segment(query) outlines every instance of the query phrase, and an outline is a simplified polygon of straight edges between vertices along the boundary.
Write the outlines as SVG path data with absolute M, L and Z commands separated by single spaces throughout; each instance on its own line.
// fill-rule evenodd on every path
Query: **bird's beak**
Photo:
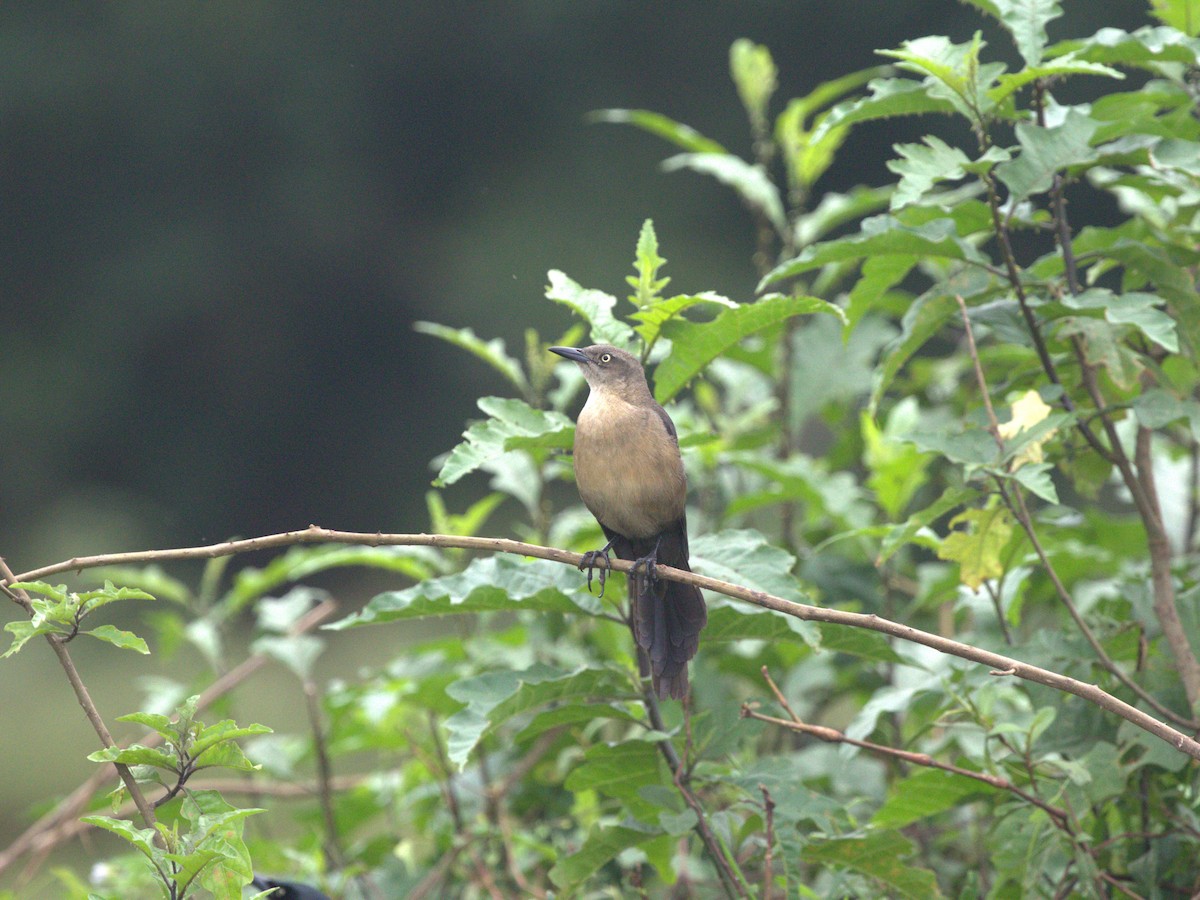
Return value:
M 576 362 L 586 364 L 590 362 L 587 356 L 579 349 L 570 347 L 556 346 L 549 348 L 549 351 L 568 359 Z

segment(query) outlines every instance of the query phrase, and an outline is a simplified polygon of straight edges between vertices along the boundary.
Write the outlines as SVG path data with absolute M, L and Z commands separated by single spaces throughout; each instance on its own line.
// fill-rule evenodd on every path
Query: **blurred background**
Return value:
M 79 4 L 43 0 L 0 7 L 0 534 L 0 553 L 17 572 L 76 555 L 186 545 L 319 525 L 358 531 L 424 531 L 432 457 L 451 448 L 497 379 L 471 356 L 412 330 L 414 320 L 431 320 L 502 338 L 520 355 L 528 326 L 554 340 L 570 320 L 543 296 L 547 269 L 562 269 L 578 282 L 623 297 L 639 226 L 653 216 L 674 291 L 716 290 L 743 302 L 753 296 L 753 228 L 733 194 L 701 176 L 656 169 L 671 147 L 633 128 L 585 123 L 588 111 L 614 107 L 659 110 L 748 157 L 748 128 L 728 72 L 728 46 L 740 36 L 768 45 L 781 72 L 774 110 L 823 81 L 881 61 L 873 52 L 931 32 L 963 40 L 981 28 L 995 55 L 1013 61 L 1011 44 L 973 10 L 951 0 L 696 3 L 540 2 L 264 2 L 193 0 Z M 846 145 L 824 189 L 882 182 L 893 142 L 917 139 L 932 122 L 904 122 L 861 128 Z M 0 704 L 12 714 L 45 689 L 53 704 L 71 703 L 66 685 L 33 647 L 4 665 Z M 1068 0 L 1052 39 L 1147 22 L 1144 0 Z M 56 721 L 42 735 L 70 732 L 66 753 L 83 754 L 95 744 L 84 721 Z M 458 511 L 487 487 L 482 477 L 453 487 L 446 503 Z M 126 695 L 101 707 L 109 715 L 132 708 Z

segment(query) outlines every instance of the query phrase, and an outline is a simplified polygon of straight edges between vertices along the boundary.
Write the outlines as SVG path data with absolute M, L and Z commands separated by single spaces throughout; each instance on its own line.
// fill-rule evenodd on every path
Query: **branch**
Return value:
M 92 797 L 113 774 L 112 765 L 101 765 L 78 787 L 30 826 L 0 854 L 0 874 L 23 855 L 32 852 L 45 856 L 59 841 L 53 837 L 74 822 Z M 259 653 L 249 657 L 237 666 L 221 676 L 199 695 L 197 710 L 203 710 L 247 679 L 271 660 L 267 655 Z M 288 631 L 289 635 L 305 633 L 329 618 L 338 609 L 332 601 L 325 601 L 298 619 Z M 144 746 L 153 747 L 162 743 L 163 737 L 153 731 L 139 741 Z M 71 837 L 77 831 L 70 831 L 65 837 Z
M 934 768 L 973 779 L 995 788 L 1009 792 L 1047 813 L 1059 828 L 1070 832 L 1070 817 L 1067 811 L 1044 801 L 1004 778 L 941 762 L 927 754 L 908 751 L 872 742 L 855 739 L 834 728 L 809 724 L 800 719 L 787 703 L 782 693 L 769 674 L 767 667 L 763 665 L 762 673 L 776 698 L 789 714 L 790 719 L 784 719 L 763 714 L 756 711 L 756 705 L 748 702 L 743 704 L 740 716 L 784 727 L 796 732 L 806 734 L 830 743 L 842 743 L 924 767 Z
M 1200 742 L 1104 691 L 1100 687 L 999 654 L 873 615 L 801 604 L 760 591 L 659 564 L 655 573 L 661 579 L 692 585 L 800 619 L 866 629 L 990 667 L 993 671 L 1076 695 L 1128 721 L 1200 761 Z M 510 553 L 579 567 L 585 558 L 582 554 L 506 539 L 430 534 L 357 533 L 326 529 L 313 525 L 307 529 L 198 547 L 131 552 L 78 557 L 21 574 L 16 580 L 34 580 L 63 572 L 116 564 L 136 564 L 173 559 L 208 558 L 306 543 L 336 543 L 373 546 L 427 546 Z M 612 570 L 628 573 L 634 563 L 618 559 L 611 562 Z

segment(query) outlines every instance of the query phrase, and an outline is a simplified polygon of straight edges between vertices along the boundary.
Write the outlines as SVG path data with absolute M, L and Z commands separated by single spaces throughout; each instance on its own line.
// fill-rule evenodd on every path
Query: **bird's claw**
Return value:
M 583 558 L 579 565 L 579 570 L 587 570 L 587 586 L 590 594 L 592 586 L 593 571 L 598 568 L 599 572 L 597 577 L 600 589 L 599 598 L 603 599 L 608 571 L 611 569 L 611 560 L 607 549 L 589 551 L 583 554 Z
M 655 554 L 651 554 L 637 559 L 632 565 L 629 572 L 629 576 L 644 575 L 650 583 L 657 581 L 657 564 Z

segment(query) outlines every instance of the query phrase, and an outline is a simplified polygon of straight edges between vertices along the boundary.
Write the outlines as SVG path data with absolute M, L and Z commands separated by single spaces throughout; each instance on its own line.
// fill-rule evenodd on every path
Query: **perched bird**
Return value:
M 656 578 L 657 562 L 690 572 L 685 510 L 686 482 L 674 424 L 664 409 L 653 398 L 640 361 L 629 353 L 607 344 L 583 348 L 551 347 L 550 351 L 578 364 L 591 390 L 578 419 L 574 441 L 575 476 L 581 499 L 599 523 L 609 542 L 603 549 L 586 554 L 582 569 L 599 568 L 602 595 L 610 548 L 620 558 L 636 562 L 629 578 L 633 632 L 637 644 L 645 656 L 657 697 L 683 699 L 688 692 L 688 662 L 695 654 L 708 614 L 699 588 Z

